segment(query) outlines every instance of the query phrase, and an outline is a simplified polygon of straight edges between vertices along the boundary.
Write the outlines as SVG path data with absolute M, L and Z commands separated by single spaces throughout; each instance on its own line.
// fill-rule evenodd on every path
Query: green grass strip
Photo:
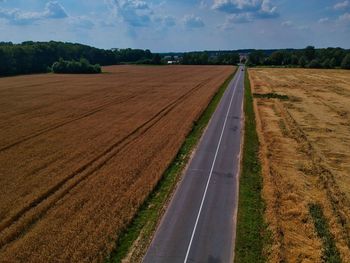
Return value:
M 259 158 L 259 144 L 258 135 L 256 129 L 255 115 L 253 105 L 253 101 L 248 74 L 246 70 L 245 81 L 245 90 L 244 105 L 245 121 L 244 142 L 242 160 L 242 169 L 240 177 L 239 192 L 239 199 L 237 221 L 235 256 L 235 262 L 242 263 L 257 263 L 266 261 L 264 254 L 264 246 L 267 242 L 267 234 L 266 227 L 263 216 L 264 210 L 264 202 L 261 195 L 262 189 L 262 185 L 261 166 Z
M 329 230 L 329 227 L 326 218 L 325 218 L 323 213 L 322 208 L 319 204 L 313 204 L 309 205 L 309 210 L 311 215 L 313 219 L 317 234 L 322 241 L 324 246 L 322 258 L 323 262 L 332 263 L 340 263 L 342 262 L 340 256 L 340 254 L 336 246 L 333 236 Z
M 107 263 L 121 262 L 127 255 L 134 243 L 139 237 L 142 231 L 142 238 L 141 242 L 148 242 L 155 230 L 159 219 L 162 215 L 163 208 L 174 189 L 180 177 L 181 173 L 189 160 L 192 152 L 200 139 L 203 132 L 212 116 L 235 72 L 230 75 L 220 87 L 198 120 L 194 122 L 192 129 L 189 133 L 173 161 L 172 162 L 164 173 L 160 181 L 141 207 L 129 226 L 119 235 L 116 246 L 116 250 L 113 251 L 106 260 Z

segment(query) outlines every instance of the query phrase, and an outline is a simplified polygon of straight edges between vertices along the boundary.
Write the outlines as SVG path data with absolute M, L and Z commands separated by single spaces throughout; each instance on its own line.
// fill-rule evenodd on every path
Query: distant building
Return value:
M 174 64 L 179 64 L 179 61 L 177 60 L 171 60 L 167 61 L 168 66 L 169 65 Z
M 180 57 L 178 56 L 164 56 L 163 59 L 168 65 L 175 64 L 180 64 Z

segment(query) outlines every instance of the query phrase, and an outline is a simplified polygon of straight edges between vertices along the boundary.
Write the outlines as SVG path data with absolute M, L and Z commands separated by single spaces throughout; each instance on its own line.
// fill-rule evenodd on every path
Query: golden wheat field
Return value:
M 104 73 L 97 75 L 62 75 L 46 74 L 1 78 L 0 83 L 0 262 L 102 262 L 113 247 L 121 229 L 128 224 L 139 207 L 153 188 L 177 152 L 190 129 L 219 87 L 233 71 L 234 67 L 222 66 L 169 66 L 159 67 L 137 66 L 112 66 L 104 68 Z
M 272 244 L 269 254 L 270 262 L 324 262 L 325 243 L 318 237 L 313 219 L 310 215 L 309 208 L 311 204 L 318 204 L 322 208 L 328 227 L 337 249 L 343 262 L 350 262 L 350 72 L 342 70 L 280 69 L 257 68 L 249 70 L 253 92 L 261 94 L 272 93 L 289 96 L 286 100 L 266 98 L 255 98 L 254 103 L 257 119 L 259 138 L 261 145 L 261 157 L 263 165 L 263 194 L 266 201 L 266 219 L 272 234 Z

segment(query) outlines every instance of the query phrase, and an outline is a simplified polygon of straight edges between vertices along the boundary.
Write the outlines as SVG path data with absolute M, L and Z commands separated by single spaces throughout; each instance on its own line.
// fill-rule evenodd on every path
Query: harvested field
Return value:
M 197 119 L 219 87 L 233 71 L 234 67 L 220 66 L 173 66 L 169 67 L 114 66 L 104 68 L 105 73 L 100 75 L 58 75 L 48 74 L 3 78 L 0 79 L 0 256 L 0 262 L 101 262 L 113 247 L 118 234 L 127 224 L 158 181 L 164 171 L 176 154 L 193 123 Z
M 270 253 L 270 262 L 339 262 L 339 255 L 343 262 L 350 262 L 350 121 L 350 71 L 334 70 L 287 69 L 256 68 L 249 70 L 253 92 L 261 95 L 256 95 L 254 100 L 257 119 L 259 138 L 261 145 L 261 156 L 263 167 L 263 196 L 266 201 L 266 209 L 265 216 L 273 235 L 273 242 Z

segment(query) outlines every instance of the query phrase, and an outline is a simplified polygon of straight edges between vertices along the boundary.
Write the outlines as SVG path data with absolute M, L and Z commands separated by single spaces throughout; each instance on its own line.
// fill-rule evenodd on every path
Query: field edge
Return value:
M 264 213 L 265 205 L 262 196 L 263 179 L 262 177 L 261 164 L 259 156 L 259 141 L 256 126 L 256 122 L 253 101 L 253 95 L 251 89 L 248 70 L 246 70 L 244 85 L 245 85 L 244 94 L 244 131 L 243 150 L 241 172 L 239 180 L 239 188 L 238 209 L 236 227 L 236 232 L 235 255 L 234 262 L 244 263 L 245 262 L 266 262 L 266 255 L 265 255 L 266 248 L 269 243 L 269 233 L 264 218 Z
M 207 106 L 197 120 L 194 121 L 192 129 L 188 134 L 179 150 L 154 189 L 149 196 L 141 206 L 132 221 L 122 232 L 116 243 L 116 247 L 105 260 L 106 263 L 123 262 L 121 261 L 129 262 L 130 254 L 136 255 L 137 262 L 141 260 L 146 251 L 160 220 L 166 209 L 166 206 L 171 197 L 182 174 L 193 152 L 218 105 L 229 84 L 236 74 L 238 67 L 236 67 L 233 72 L 224 82 L 213 96 Z

